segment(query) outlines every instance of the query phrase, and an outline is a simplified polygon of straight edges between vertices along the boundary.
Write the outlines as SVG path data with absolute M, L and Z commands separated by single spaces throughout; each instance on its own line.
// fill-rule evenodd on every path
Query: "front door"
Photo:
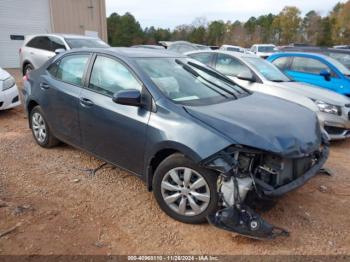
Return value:
M 342 82 L 338 75 L 329 68 L 326 64 L 319 60 L 313 58 L 303 57 L 294 57 L 293 61 L 289 69 L 285 73 L 293 79 L 299 82 L 303 82 L 315 85 L 321 87 L 329 89 L 333 91 L 337 91 L 340 87 Z M 320 75 L 320 72 L 324 70 L 329 71 L 331 75 L 330 79 L 325 79 L 325 77 Z
M 143 167 L 146 131 L 150 115 L 150 111 L 146 108 L 117 104 L 112 101 L 113 94 L 119 91 L 127 89 L 136 89 L 142 91 L 143 86 L 133 74 L 129 68 L 120 61 L 110 57 L 97 55 L 91 73 L 90 80 L 87 88 L 81 93 L 79 114 L 83 143 L 84 148 L 102 158 L 112 163 L 120 166 L 136 173 L 141 173 Z

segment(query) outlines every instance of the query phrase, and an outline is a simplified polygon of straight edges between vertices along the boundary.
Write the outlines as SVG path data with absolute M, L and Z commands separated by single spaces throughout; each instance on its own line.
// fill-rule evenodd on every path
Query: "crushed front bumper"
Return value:
M 223 230 L 240 234 L 244 236 L 256 239 L 273 239 L 280 236 L 289 236 L 289 232 L 284 229 L 268 223 L 254 210 L 247 205 L 244 200 L 240 201 L 240 193 L 238 193 L 238 197 L 235 197 L 234 205 L 228 205 L 214 214 L 209 215 L 208 218 L 209 223 Z M 329 143 L 324 139 L 323 144 L 321 149 L 313 157 L 313 163 L 308 170 L 303 172 L 296 178 L 285 184 L 273 187 L 252 174 L 251 177 L 254 182 L 255 191 L 261 199 L 271 199 L 287 193 L 303 185 L 310 179 L 318 174 L 327 160 L 329 155 Z M 232 174 L 235 184 L 236 192 L 239 192 L 239 178 Z
M 309 180 L 316 175 L 317 175 L 320 170 L 327 160 L 329 155 L 329 146 L 325 145 L 321 153 L 321 156 L 317 163 L 310 168 L 305 174 L 301 176 L 289 183 L 285 185 L 281 186 L 277 188 L 273 188 L 273 187 L 256 178 L 254 180 L 256 184 L 259 188 L 263 194 L 264 196 L 271 197 L 278 197 L 283 195 L 302 186 L 303 185 Z

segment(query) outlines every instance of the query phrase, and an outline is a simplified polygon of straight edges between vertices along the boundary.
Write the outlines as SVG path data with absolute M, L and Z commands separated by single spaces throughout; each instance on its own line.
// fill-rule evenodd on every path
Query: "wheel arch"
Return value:
M 28 122 L 30 128 L 31 128 L 30 121 L 31 121 L 30 116 L 30 114 L 33 109 L 34 108 L 39 105 L 35 100 L 30 100 L 27 105 L 26 108 L 29 121 Z
M 162 147 L 158 147 L 149 155 L 151 156 L 146 159 L 148 159 L 145 173 L 145 178 L 147 185 L 148 190 L 152 192 L 152 182 L 154 173 L 157 168 L 162 161 L 171 155 L 178 153 L 178 154 L 182 154 L 190 159 L 196 163 L 200 162 L 202 159 L 198 154 L 188 147 L 184 145 L 174 142 L 166 142 L 166 146 Z
M 25 75 L 25 71 L 24 73 L 25 67 L 26 65 L 31 64 L 33 67 L 33 64 L 28 60 L 24 60 L 26 61 L 23 61 L 21 69 L 23 77 Z

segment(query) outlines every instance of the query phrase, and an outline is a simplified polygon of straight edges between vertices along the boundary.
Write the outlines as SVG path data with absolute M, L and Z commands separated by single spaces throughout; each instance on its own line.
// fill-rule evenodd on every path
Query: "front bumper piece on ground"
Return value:
M 239 234 L 256 239 L 273 239 L 279 236 L 289 236 L 289 232 L 282 228 L 272 225 L 267 222 L 258 214 L 253 210 L 241 202 L 240 204 L 231 206 L 220 210 L 215 213 L 208 216 L 209 223 L 221 229 Z M 265 198 L 266 196 L 271 198 L 280 196 L 301 186 L 322 171 L 322 167 L 328 158 L 329 152 L 329 146 L 325 144 L 317 163 L 312 166 L 305 174 L 287 184 L 274 189 L 274 188 L 257 179 L 254 180 L 257 186 Z

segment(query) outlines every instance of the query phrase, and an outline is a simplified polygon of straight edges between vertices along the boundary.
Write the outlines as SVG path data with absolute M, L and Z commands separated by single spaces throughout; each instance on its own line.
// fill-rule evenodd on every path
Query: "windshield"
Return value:
M 275 52 L 275 46 L 259 46 L 258 48 L 258 52 L 263 52 L 270 53 Z
M 230 99 L 236 99 L 241 96 L 249 94 L 246 90 L 236 85 L 236 84 L 225 77 L 191 59 L 179 58 L 137 58 L 136 61 L 141 68 L 151 79 L 164 95 L 175 102 L 184 104 L 195 105 L 201 105 L 221 102 Z
M 82 48 L 106 48 L 110 46 L 106 44 L 106 43 L 99 39 L 80 38 L 65 38 L 65 40 L 71 49 Z
M 227 51 L 241 52 L 240 51 L 242 50 L 240 48 L 236 47 L 227 47 Z
M 350 70 L 343 65 L 342 63 L 335 59 L 331 57 L 327 57 L 327 60 L 335 66 L 343 75 L 350 76 Z
M 244 60 L 245 61 L 254 68 L 268 80 L 270 81 L 277 82 L 290 82 L 291 80 L 283 73 L 276 67 L 274 65 L 267 61 L 257 57 L 245 57 Z

